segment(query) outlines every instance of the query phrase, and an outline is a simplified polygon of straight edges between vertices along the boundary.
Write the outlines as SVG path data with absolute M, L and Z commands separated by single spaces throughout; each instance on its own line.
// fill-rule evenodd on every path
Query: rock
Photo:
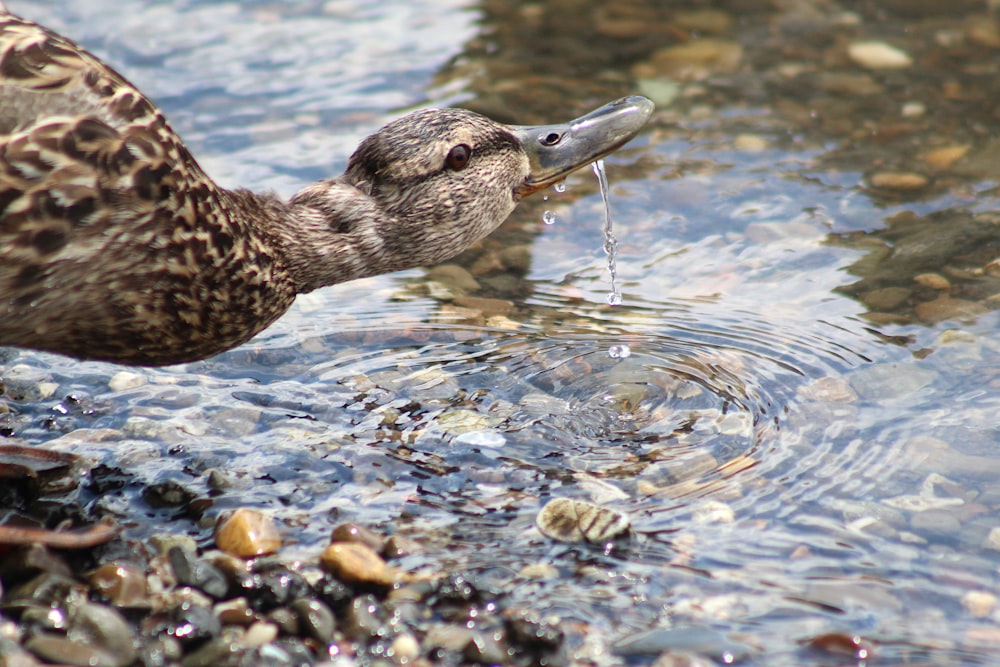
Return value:
M 880 41 L 860 41 L 852 43 L 848 47 L 847 52 L 850 59 L 860 66 L 870 69 L 897 69 L 912 66 L 912 59 L 905 51 Z
M 335 527 L 331 534 L 330 542 L 349 542 L 362 544 L 377 552 L 382 551 L 385 544 L 385 538 L 377 533 L 365 527 L 355 523 L 344 523 Z
M 724 11 L 713 9 L 698 9 L 696 10 L 679 10 L 673 16 L 673 23 L 683 30 L 704 34 L 719 35 L 731 34 L 735 22 L 732 16 Z
M 997 604 L 997 597 L 992 593 L 985 591 L 969 591 L 963 596 L 961 601 L 963 606 L 973 617 L 980 618 L 985 618 L 990 616 L 996 608 Z
M 430 268 L 427 272 L 428 279 L 438 282 L 454 292 L 461 294 L 478 291 L 480 287 L 479 284 L 469 271 L 459 265 L 453 264 L 445 264 Z
M 885 287 L 862 293 L 860 297 L 863 302 L 869 309 L 880 312 L 890 312 L 895 310 L 906 302 L 912 294 L 912 290 L 901 287 Z
M 914 276 L 914 282 L 922 286 L 937 290 L 946 290 L 951 287 L 951 283 L 947 278 L 936 273 L 924 273 Z
M 869 180 L 870 184 L 875 188 L 905 192 L 919 190 L 925 188 L 929 183 L 929 179 L 921 174 L 910 172 L 880 172 L 871 176 Z
M 935 324 L 943 321 L 956 319 L 963 320 L 973 319 L 987 312 L 987 308 L 981 304 L 971 301 L 952 298 L 945 294 L 933 300 L 919 304 L 915 307 L 915 313 L 920 320 L 926 323 Z
M 412 576 L 397 568 L 390 566 L 371 548 L 359 543 L 332 543 L 324 550 L 320 557 L 320 566 L 348 584 L 365 584 L 383 586 L 388 586 L 409 580 Z
M 740 66 L 743 56 L 743 48 L 734 41 L 716 38 L 704 38 L 690 41 L 684 44 L 668 47 L 655 52 L 647 63 L 641 63 L 633 67 L 633 74 L 638 78 L 654 78 L 658 76 L 665 76 L 684 81 L 698 81 L 717 73 L 727 73 L 736 71 Z
M 967 144 L 962 144 L 938 148 L 923 154 L 922 158 L 923 162 L 933 169 L 940 171 L 946 170 L 963 157 L 969 152 L 971 145 Z
M 541 533 L 560 542 L 580 542 L 585 541 L 595 544 L 604 544 L 627 533 L 631 527 L 628 517 L 619 512 L 598 506 L 585 501 L 562 498 L 558 498 L 546 503 L 536 518 L 536 525 Z
M 257 510 L 240 508 L 220 520 L 216 527 L 215 539 L 217 547 L 227 553 L 243 558 L 250 558 L 275 552 L 281 547 L 281 539 L 272 518 Z
M 124 607 L 136 607 L 148 603 L 148 593 L 146 575 L 131 565 L 107 563 L 95 569 L 89 576 L 89 581 L 91 588 L 96 594 L 117 606 Z

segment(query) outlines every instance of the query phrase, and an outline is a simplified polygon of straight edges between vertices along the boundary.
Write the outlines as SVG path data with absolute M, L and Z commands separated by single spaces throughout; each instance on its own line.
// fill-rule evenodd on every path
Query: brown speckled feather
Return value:
M 204 173 L 155 106 L 119 74 L 65 38 L 5 11 L 0 3 L 0 344 L 45 350 L 79 357 L 145 365 L 171 364 L 204 358 L 245 342 L 285 312 L 298 293 L 345 281 L 450 259 L 500 225 L 521 199 L 621 145 L 638 131 L 653 109 L 648 100 L 630 97 L 608 105 L 569 125 L 522 128 L 505 126 L 463 109 L 419 110 L 390 123 L 361 143 L 343 175 L 308 186 L 290 200 L 217 187 Z
M 0 344 L 44 347 L 45 340 L 57 340 L 59 353 L 158 365 L 205 356 L 241 343 L 282 314 L 292 302 L 297 291 L 290 277 L 272 258 L 271 238 L 249 232 L 241 214 L 256 203 L 250 196 L 221 191 L 204 174 L 157 109 L 117 73 L 71 43 L 33 23 L 8 15 L 0 17 L 0 230 Z

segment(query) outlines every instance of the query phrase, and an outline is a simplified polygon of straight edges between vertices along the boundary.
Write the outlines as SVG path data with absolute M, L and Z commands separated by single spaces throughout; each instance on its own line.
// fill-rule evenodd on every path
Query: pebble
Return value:
M 320 563 L 323 568 L 348 584 L 368 584 L 382 586 L 390 586 L 407 580 L 411 576 L 397 568 L 390 566 L 371 548 L 359 543 L 332 543 L 320 555 Z
M 938 148 L 923 154 L 922 158 L 923 162 L 933 169 L 940 171 L 947 170 L 956 162 L 965 156 L 971 148 L 971 144 L 960 144 Z
M 628 533 L 630 526 L 629 518 L 622 513 L 595 505 L 585 501 L 562 498 L 550 500 L 536 516 L 536 526 L 543 535 L 562 542 L 589 542 L 593 544 L 604 544 Z
M 912 60 L 906 52 L 885 42 L 879 41 L 858 41 L 849 45 L 847 51 L 848 55 L 856 64 L 869 69 L 898 69 L 912 66 Z
M 250 558 L 274 552 L 281 548 L 281 540 L 277 529 L 272 518 L 257 510 L 241 508 L 220 519 L 217 525 L 215 536 L 216 545 L 224 552 L 243 558 Z
M 145 605 L 148 601 L 148 591 L 146 575 L 131 565 L 125 564 L 105 563 L 91 572 L 88 578 L 92 591 L 98 596 L 107 600 L 114 605 L 124 607 L 135 607 Z
M 414 635 L 408 632 L 403 632 L 394 638 L 386 655 L 393 660 L 396 664 L 407 664 L 415 660 L 420 655 L 420 643 Z
M 648 62 L 640 63 L 633 67 L 633 75 L 639 78 L 654 78 L 660 76 L 665 76 L 684 81 L 700 81 L 713 74 L 735 72 L 739 67 L 743 57 L 743 49 L 737 42 L 725 39 L 713 38 L 703 38 L 662 49 L 654 53 Z
M 359 543 L 368 547 L 372 550 L 378 552 L 382 551 L 385 545 L 385 538 L 381 535 L 357 523 L 347 523 L 339 525 L 333 529 L 330 539 L 330 543 L 341 542 Z
M 869 180 L 870 184 L 876 188 L 904 192 L 909 192 L 919 190 L 925 188 L 929 183 L 929 179 L 921 174 L 910 172 L 880 172 L 871 176 Z
M 987 312 L 988 308 L 979 303 L 967 300 L 953 298 L 943 295 L 933 300 L 918 304 L 915 309 L 915 313 L 920 320 L 926 323 L 932 324 L 954 319 L 963 320 L 973 319 Z
M 913 281 L 922 286 L 937 290 L 948 290 L 951 286 L 951 282 L 945 277 L 937 273 L 923 273 L 914 276 Z
M 147 376 L 129 371 L 119 371 L 112 376 L 107 384 L 112 391 L 121 391 L 136 388 L 147 384 L 148 380 Z
M 973 616 L 977 618 L 985 618 L 991 615 L 997 606 L 997 598 L 995 594 L 987 591 L 969 591 L 963 596 L 961 601 L 964 608 Z

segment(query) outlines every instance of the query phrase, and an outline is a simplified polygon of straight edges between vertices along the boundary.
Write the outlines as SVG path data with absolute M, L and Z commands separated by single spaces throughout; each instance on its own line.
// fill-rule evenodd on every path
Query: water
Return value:
M 556 221 L 556 217 L 554 213 L 550 210 L 546 210 L 542 216 L 542 220 L 544 224 L 549 225 L 553 225 Z
M 884 665 L 989 665 L 995 660 L 1000 538 L 996 532 L 1000 389 L 997 161 L 992 83 L 1000 78 L 988 28 L 994 19 L 977 5 L 800 7 L 796 2 L 688 13 L 675 4 L 637 3 L 642 21 L 615 22 L 602 5 L 484 12 L 464 4 L 390 4 L 361 11 L 334 3 L 285 5 L 104 3 L 23 4 L 102 52 L 159 99 L 204 166 L 224 182 L 289 194 L 309 180 L 337 174 L 359 139 L 405 107 L 462 102 L 520 124 L 567 120 L 597 101 L 637 91 L 656 97 L 659 111 L 650 131 L 608 159 L 620 235 L 613 275 L 629 289 L 627 302 L 607 308 L 607 274 L 589 254 L 601 236 L 593 217 L 605 199 L 582 179 L 560 198 L 559 226 L 536 225 L 547 203 L 528 199 L 500 231 L 443 274 L 410 271 L 306 294 L 278 324 L 242 348 L 200 363 L 165 369 L 128 369 L 15 350 L 5 355 L 3 431 L 30 445 L 71 451 L 121 471 L 127 483 L 90 501 L 121 518 L 131 540 L 166 531 L 211 539 L 205 522 L 146 504 L 141 491 L 155 481 L 183 484 L 214 513 L 247 503 L 272 510 L 297 542 L 285 555 L 313 560 L 335 523 L 351 520 L 431 546 L 402 565 L 467 574 L 504 601 L 560 617 L 573 655 L 595 664 L 651 664 L 664 652 L 694 650 L 719 662 L 735 642 L 744 647 L 739 664 L 815 666 L 858 662 L 829 651 L 837 635 L 861 637 Z M 613 550 L 552 544 L 532 527 L 540 507 L 553 496 L 586 500 L 627 514 L 634 536 Z M 864 37 L 906 49 L 919 66 L 887 72 L 849 63 L 844 44 Z M 664 48 L 662 33 L 712 35 L 713 69 Z M 212 470 L 232 478 L 233 488 L 212 487 Z M 126 30 L 98 18 L 110 14 L 129 17 Z M 539 40 L 532 25 L 559 32 Z
M 622 304 L 622 294 L 617 284 L 617 261 L 618 241 L 614 234 L 609 199 L 609 188 L 603 159 L 592 163 L 593 170 L 598 180 L 602 199 L 604 206 L 604 221 L 603 232 L 604 236 L 603 249 L 607 257 L 607 266 L 610 279 L 610 289 L 606 298 L 608 304 L 613 306 Z

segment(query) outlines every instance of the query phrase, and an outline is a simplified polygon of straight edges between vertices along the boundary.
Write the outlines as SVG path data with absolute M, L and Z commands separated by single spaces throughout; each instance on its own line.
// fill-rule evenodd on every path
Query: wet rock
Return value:
M 799 388 L 797 394 L 801 399 L 823 403 L 854 403 L 857 399 L 857 395 L 847 382 L 839 377 L 830 376 L 819 378 L 810 383 Z
M 737 42 L 718 38 L 703 38 L 662 49 L 654 53 L 648 62 L 639 64 L 633 67 L 633 75 L 639 78 L 653 78 L 659 76 L 665 76 L 684 81 L 698 81 L 718 73 L 728 73 L 736 71 L 740 66 L 743 56 L 743 49 Z
M 905 51 L 881 41 L 860 41 L 852 43 L 848 47 L 847 52 L 850 59 L 860 66 L 870 69 L 898 69 L 912 66 L 912 59 Z
M 249 558 L 276 552 L 281 546 L 281 540 L 276 526 L 270 516 L 256 510 L 241 508 L 220 519 L 216 529 L 215 537 L 216 545 L 223 551 L 242 558 Z
M 532 654 L 545 653 L 553 653 L 559 650 L 564 640 L 564 632 L 559 628 L 560 622 L 559 617 L 541 618 L 537 612 L 530 610 L 518 608 L 510 608 L 503 611 L 503 619 L 508 641 L 511 645 Z
M 692 652 L 730 663 L 742 661 L 754 653 L 751 647 L 741 642 L 731 639 L 726 635 L 714 629 L 699 627 L 676 627 L 655 629 L 634 634 L 619 641 L 614 645 L 613 650 L 618 656 L 631 657 L 658 655 L 669 652 Z
M 107 384 L 112 391 L 121 391 L 136 388 L 147 384 L 148 379 L 145 375 L 128 371 L 119 371 L 112 376 Z
M 280 563 L 265 563 L 249 573 L 238 577 L 237 586 L 253 608 L 262 612 L 269 611 L 277 607 L 288 605 L 292 600 L 305 596 L 309 587 L 301 575 L 294 571 L 288 569 Z
M 583 501 L 564 498 L 558 498 L 546 503 L 536 518 L 536 525 L 541 533 L 557 541 L 572 542 L 581 542 L 585 541 L 595 544 L 604 544 L 628 533 L 630 526 L 629 520 L 624 514 Z
M 175 638 L 187 650 L 193 648 L 218 637 L 222 630 L 221 623 L 209 608 L 188 602 L 185 602 L 159 614 L 147 618 L 143 625 L 144 632 L 153 636 L 163 635 Z
M 253 609 L 251 609 L 248 600 L 244 597 L 238 597 L 216 604 L 213 608 L 213 612 L 219 619 L 222 624 L 248 627 L 257 621 L 257 615 Z
M 178 546 L 173 546 L 168 553 L 168 557 L 178 582 L 182 584 L 198 588 L 208 595 L 216 599 L 224 598 L 228 590 L 228 582 L 221 571 L 209 563 L 199 559 L 193 554 Z
M 243 636 L 241 642 L 244 646 L 251 647 L 257 647 L 268 644 L 276 640 L 279 632 L 278 626 L 272 623 L 258 621 L 249 626 Z
M 112 608 L 102 605 L 87 602 L 73 607 L 70 614 L 67 638 L 79 644 L 94 648 L 113 656 L 113 662 L 107 664 L 122 665 L 131 664 L 135 659 L 135 637 L 130 626 L 119 612 Z
M 97 596 L 107 600 L 115 606 L 126 607 L 135 607 L 148 605 L 148 588 L 145 573 L 131 565 L 123 564 L 107 563 L 96 568 L 88 577 L 91 589 Z
M 926 187 L 929 183 L 929 179 L 921 174 L 910 172 L 880 172 L 872 175 L 869 180 L 871 186 L 876 188 L 901 192 L 910 192 L 920 190 Z
M 330 542 L 350 542 L 362 544 L 377 552 L 381 552 L 385 545 L 385 538 L 371 530 L 365 527 L 355 523 L 347 523 L 336 526 L 331 534 Z
M 923 273 L 914 276 L 913 280 L 919 285 L 930 289 L 941 290 L 945 290 L 950 289 L 951 283 L 947 278 L 937 273 Z
M 408 579 L 409 575 L 401 570 L 388 565 L 375 551 L 364 545 L 356 543 L 335 543 L 328 546 L 320 556 L 320 563 L 323 568 L 348 584 L 362 584 L 382 586 L 389 586 Z
M 951 298 L 945 294 L 933 300 L 918 304 L 915 309 L 917 317 L 923 322 L 930 324 L 934 324 L 948 320 L 968 320 L 973 319 L 989 311 L 986 307 L 979 303 L 962 299 Z
M 963 595 L 961 602 L 963 606 L 973 617 L 980 618 L 986 618 L 990 616 L 997 607 L 997 598 L 995 594 L 987 591 L 970 591 Z
M 386 656 L 393 660 L 398 664 L 407 664 L 412 662 L 420 655 L 421 647 L 419 642 L 415 636 L 408 632 L 404 632 L 394 637 Z
M 699 9 L 697 10 L 680 10 L 673 14 L 673 22 L 677 27 L 693 32 L 719 36 L 729 34 L 733 31 L 734 21 L 733 16 L 721 10 L 711 9 Z
M 299 634 L 310 637 L 324 644 L 328 643 L 332 640 L 335 628 L 335 621 L 334 614 L 327 605 L 318 600 L 298 599 L 291 604 L 291 609 L 298 617 L 300 630 Z
M 457 294 L 461 294 L 478 291 L 480 287 L 477 281 L 467 269 L 455 264 L 444 264 L 428 269 L 427 274 L 428 279 L 435 281 L 443 285 L 450 290 Z
M 344 612 L 343 617 L 343 626 L 348 635 L 355 640 L 387 635 L 387 631 L 382 616 L 382 607 L 373 595 L 366 595 L 354 599 Z
M 113 654 L 100 648 L 76 642 L 66 636 L 44 633 L 29 638 L 24 645 L 27 650 L 49 663 L 87 667 L 124 667 L 132 661 L 124 662 Z
M 422 552 L 423 548 L 421 544 L 415 540 L 399 535 L 394 535 L 387 538 L 383 551 L 385 558 L 399 558 L 408 555 Z
M 909 299 L 913 292 L 912 290 L 901 287 L 886 287 L 869 291 L 861 294 L 860 298 L 869 309 L 882 312 L 890 312 L 895 310 L 905 303 Z
M 149 485 L 143 491 L 143 500 L 153 508 L 183 507 L 189 504 L 197 497 L 196 493 L 173 481 L 166 481 Z
M 490 298 L 467 296 L 462 296 L 454 299 L 455 304 L 462 307 L 476 310 L 485 317 L 490 317 L 498 315 L 505 316 L 510 314 L 514 308 L 513 302 L 506 300 Z
M 922 157 L 923 162 L 933 169 L 940 171 L 947 170 L 956 162 L 965 156 L 972 147 L 968 144 L 959 144 L 935 149 L 924 154 Z

